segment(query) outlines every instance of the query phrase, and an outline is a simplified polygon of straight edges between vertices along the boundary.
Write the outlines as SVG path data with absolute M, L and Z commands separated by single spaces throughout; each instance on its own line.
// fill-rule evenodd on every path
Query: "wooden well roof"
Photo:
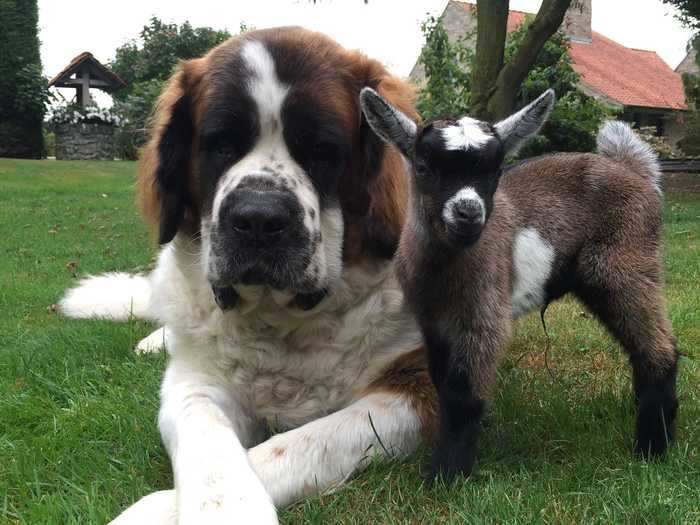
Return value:
M 87 68 L 90 74 L 90 87 L 101 89 L 109 92 L 126 86 L 126 83 L 117 75 L 102 64 L 89 52 L 83 52 L 72 59 L 70 63 L 60 72 L 50 80 L 49 87 L 64 87 L 75 88 L 80 83 L 70 77 L 74 74 L 83 71 Z

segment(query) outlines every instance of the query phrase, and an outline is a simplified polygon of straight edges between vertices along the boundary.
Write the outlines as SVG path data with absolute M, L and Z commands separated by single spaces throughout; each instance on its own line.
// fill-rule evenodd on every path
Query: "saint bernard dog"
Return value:
M 67 316 L 125 319 L 132 314 L 157 321 L 164 327 L 138 345 L 144 351 L 164 344 L 170 357 L 162 384 L 159 426 L 174 471 L 175 489 L 147 495 L 112 522 L 118 524 L 186 524 L 277 523 L 276 508 L 338 486 L 365 466 L 373 455 L 406 454 L 433 436 L 437 423 L 437 404 L 415 320 L 407 311 L 391 265 L 408 201 L 406 167 L 399 153 L 373 134 L 360 109 L 359 94 L 363 87 L 371 87 L 414 120 L 411 89 L 373 60 L 356 51 L 348 51 L 321 34 L 295 27 L 251 31 L 221 44 L 203 57 L 183 62 L 160 97 L 137 177 L 138 204 L 163 245 L 154 271 L 148 276 L 113 274 L 87 278 L 65 296 L 60 306 Z M 283 432 L 268 436 L 269 423 Z

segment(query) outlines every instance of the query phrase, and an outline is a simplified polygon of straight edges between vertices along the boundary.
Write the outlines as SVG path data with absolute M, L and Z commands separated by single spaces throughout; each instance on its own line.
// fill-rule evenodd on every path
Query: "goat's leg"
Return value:
M 428 477 L 429 482 L 440 476 L 447 482 L 459 474 L 470 475 L 474 467 L 476 455 L 478 436 L 491 384 L 495 377 L 498 353 L 508 331 L 505 325 L 504 329 L 488 330 L 479 329 L 460 334 L 453 342 L 446 337 L 425 331 L 431 377 L 438 392 L 440 416 L 440 427 Z M 507 325 L 508 321 L 499 324 Z
M 643 456 L 663 456 L 674 437 L 674 427 L 678 405 L 676 393 L 676 381 L 678 354 L 664 300 L 660 261 L 648 254 L 626 255 L 626 257 L 610 257 L 599 263 L 598 271 L 588 274 L 587 283 L 578 290 L 577 294 L 617 339 L 628 353 L 633 371 L 633 379 L 637 411 L 635 452 Z

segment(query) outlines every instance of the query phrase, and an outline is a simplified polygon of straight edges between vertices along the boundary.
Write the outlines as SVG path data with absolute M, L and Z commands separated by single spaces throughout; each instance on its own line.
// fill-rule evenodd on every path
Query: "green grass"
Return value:
M 136 341 L 150 332 L 147 323 L 116 324 L 93 321 L 71 321 L 58 317 L 52 306 L 77 275 L 145 267 L 153 258 L 152 244 L 132 205 L 133 163 L 64 162 L 0 160 L 0 489 L 0 523 L 38 524 L 103 523 L 147 492 L 172 486 L 169 464 L 156 429 L 159 381 L 166 360 L 161 356 L 138 357 L 131 351 Z M 425 449 L 409 459 L 378 461 L 339 492 L 310 499 L 281 514 L 284 523 L 627 523 L 631 524 L 700 523 L 700 248 L 700 195 L 667 195 L 666 220 L 668 303 L 683 357 L 680 370 L 680 415 L 677 445 L 665 463 L 639 463 L 630 453 L 634 417 L 626 362 L 616 345 L 575 301 L 555 303 L 548 312 L 549 348 L 536 315 L 520 321 L 505 360 L 480 445 L 480 468 L 473 478 L 449 488 L 426 489 L 420 481 Z

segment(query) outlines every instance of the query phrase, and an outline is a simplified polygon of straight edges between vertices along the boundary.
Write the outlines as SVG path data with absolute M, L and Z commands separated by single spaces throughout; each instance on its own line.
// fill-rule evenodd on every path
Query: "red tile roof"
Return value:
M 524 22 L 526 17 L 529 13 L 518 11 L 511 10 L 508 17 L 507 24 L 507 32 L 509 33 L 514 31 Z
M 687 109 L 681 76 L 670 68 L 654 51 L 650 51 L 628 48 L 594 31 L 591 44 L 572 42 L 570 52 L 573 62 L 573 68 L 581 77 L 583 83 L 610 98 L 626 106 L 635 106 L 683 110 Z
M 587 43 L 571 41 L 570 52 L 574 69 L 581 77 L 583 83 L 606 97 L 626 106 L 633 106 L 682 110 L 687 109 L 681 76 L 670 68 L 654 51 L 650 51 L 628 48 L 594 31 L 592 31 L 592 43 Z M 514 31 L 531 14 L 519 11 L 510 11 L 507 26 L 508 33 Z M 457 2 L 467 10 L 475 9 L 475 5 L 463 2 Z

